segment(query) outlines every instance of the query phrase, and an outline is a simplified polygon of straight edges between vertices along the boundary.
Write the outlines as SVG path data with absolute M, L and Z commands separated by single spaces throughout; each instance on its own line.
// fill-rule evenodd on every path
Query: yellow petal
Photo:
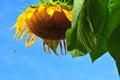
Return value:
M 47 14 L 50 15 L 51 18 L 54 13 L 54 10 L 52 8 L 48 8 L 47 10 Z
M 25 18 L 26 20 L 25 13 L 23 13 L 19 15 L 16 22 L 14 26 L 9 29 L 19 28 L 19 29 L 23 27 L 24 27 L 25 23 Z
M 28 48 L 29 46 L 29 42 L 32 35 L 31 31 L 30 33 L 29 31 L 28 35 L 25 46 Z
M 69 11 L 62 9 L 66 16 L 71 22 L 72 20 L 72 11 Z
M 34 44 L 34 43 L 38 38 L 38 37 L 30 32 L 28 34 L 28 38 L 27 38 L 25 46 L 28 48 L 29 47 L 33 44 Z
M 39 11 L 37 12 L 41 12 L 45 7 L 46 6 L 40 5 L 37 10 Z
M 26 30 L 22 33 L 20 37 L 20 42 L 24 37 L 29 31 L 28 29 Z
M 27 8 L 26 11 L 26 17 L 27 19 L 31 19 L 31 18 L 33 14 L 36 9 L 37 8 Z

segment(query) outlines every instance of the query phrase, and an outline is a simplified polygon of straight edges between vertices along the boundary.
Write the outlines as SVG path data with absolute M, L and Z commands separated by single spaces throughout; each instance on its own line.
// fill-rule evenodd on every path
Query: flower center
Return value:
M 37 7 L 39 8 L 35 10 L 33 14 L 30 19 L 26 19 L 26 23 L 31 32 L 32 32 L 38 36 L 44 39 L 56 40 L 65 39 L 65 33 L 67 29 L 71 27 L 71 22 L 66 16 L 63 10 L 61 9 L 63 8 L 59 8 L 56 6 L 45 6 L 45 8 L 44 9 L 40 11 L 38 9 L 41 7 Z

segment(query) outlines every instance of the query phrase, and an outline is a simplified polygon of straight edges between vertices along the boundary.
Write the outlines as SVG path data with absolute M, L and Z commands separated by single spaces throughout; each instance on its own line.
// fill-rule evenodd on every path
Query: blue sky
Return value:
M 15 32 L 15 30 L 10 31 L 9 28 L 15 23 L 17 16 L 22 12 L 20 12 L 16 9 L 24 10 L 23 6 L 28 6 L 27 1 L 27 0 L 0 0 L 0 44 L 0 80 L 120 80 L 120 79 L 117 72 L 116 66 L 114 61 L 108 53 L 104 55 L 100 58 L 93 64 L 91 62 L 89 55 L 86 55 L 82 57 L 72 58 L 69 53 L 65 56 L 58 56 L 58 57 L 52 53 L 52 55 L 45 54 L 43 51 L 42 42 L 41 38 L 37 40 L 34 45 L 27 49 L 26 49 L 24 45 L 26 38 L 24 38 L 21 42 L 17 42 L 17 40 L 15 40 L 13 36 Z M 36 3 L 39 1 L 37 0 L 28 0 L 31 3 Z M 16 53 L 13 53 L 13 50 L 16 49 Z

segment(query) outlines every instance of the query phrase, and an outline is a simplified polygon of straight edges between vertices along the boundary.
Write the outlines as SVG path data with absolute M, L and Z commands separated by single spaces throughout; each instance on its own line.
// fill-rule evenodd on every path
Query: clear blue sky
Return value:
M 114 61 L 110 56 L 108 53 L 103 56 L 99 59 L 93 64 L 91 62 L 89 55 L 83 56 L 84 57 L 79 57 L 72 59 L 72 58 L 68 52 L 67 56 L 58 56 L 58 57 L 52 53 L 52 55 L 45 54 L 43 51 L 41 39 L 37 40 L 33 46 L 32 46 L 28 49 L 26 49 L 24 45 L 26 38 L 24 38 L 21 42 L 17 42 L 17 40 L 15 40 L 13 36 L 15 32 L 15 30 L 10 31 L 9 29 L 15 22 L 17 17 L 20 13 L 17 9 L 25 10 L 21 7 L 23 6 L 27 6 L 28 5 L 26 1 L 28 1 L 26 0 L 0 0 L 0 80 L 120 80 L 119 75 L 118 77 L 116 66 Z M 36 3 L 39 1 L 37 0 L 27 0 L 30 2 L 31 3 Z M 16 53 L 13 53 L 13 50 L 16 49 Z

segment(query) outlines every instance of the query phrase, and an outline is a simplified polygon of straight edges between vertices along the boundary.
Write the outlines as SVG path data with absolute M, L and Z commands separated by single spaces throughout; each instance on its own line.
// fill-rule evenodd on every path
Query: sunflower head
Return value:
M 56 54 L 57 55 L 58 55 L 56 51 L 57 43 L 58 41 L 60 44 L 61 54 L 62 52 L 62 44 L 64 44 L 64 48 L 66 52 L 65 35 L 65 33 L 67 29 L 71 27 L 71 21 L 72 13 L 72 9 L 66 6 L 59 3 L 58 5 L 58 2 L 60 1 L 50 2 L 52 0 L 44 2 L 43 1 L 38 5 L 33 6 L 35 7 L 29 7 L 25 9 L 27 10 L 19 15 L 16 23 L 12 28 L 16 28 L 15 38 L 17 38 L 17 40 L 19 36 L 19 41 L 20 39 L 21 41 L 26 34 L 28 35 L 28 37 L 26 43 L 26 47 L 28 47 L 32 45 L 38 38 L 42 38 L 43 39 L 43 43 L 44 51 L 46 51 L 46 47 L 45 49 L 46 43 L 48 46 L 48 52 L 50 52 L 50 46 L 53 45 L 53 49 Z

